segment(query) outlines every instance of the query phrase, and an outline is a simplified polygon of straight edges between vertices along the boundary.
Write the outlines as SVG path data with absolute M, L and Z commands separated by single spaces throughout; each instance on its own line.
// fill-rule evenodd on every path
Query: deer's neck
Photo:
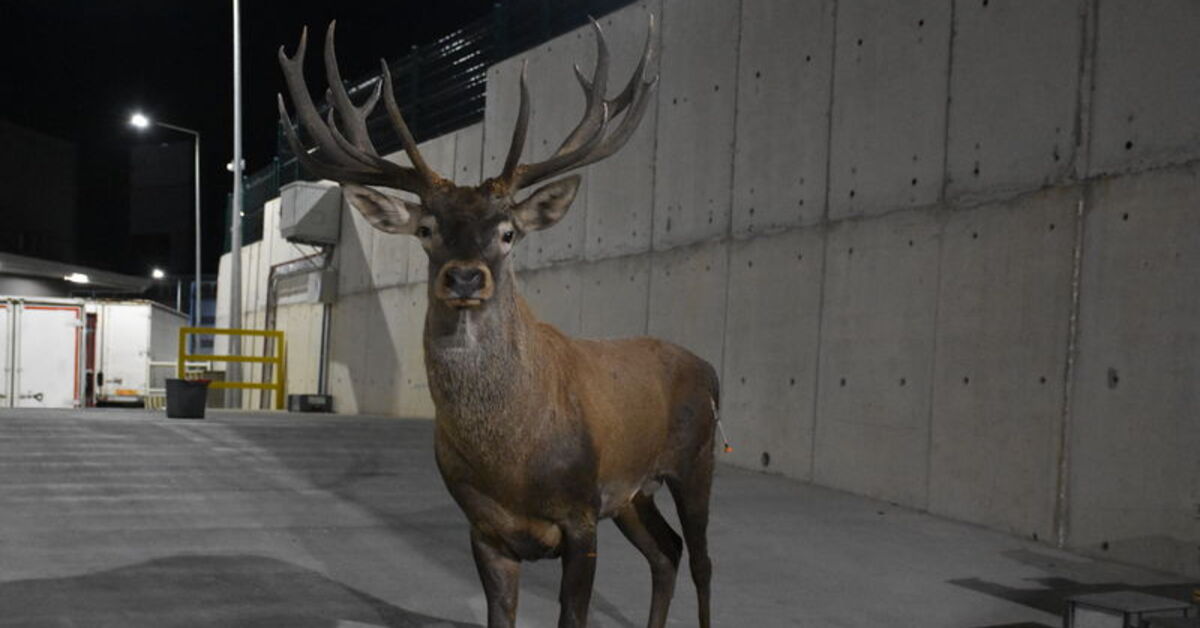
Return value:
M 529 361 L 532 327 L 537 321 L 516 292 L 514 279 L 510 271 L 487 307 L 476 310 L 458 310 L 446 306 L 431 296 L 426 318 L 424 343 L 428 378 L 439 419 L 450 421 L 467 433 L 497 427 L 497 419 L 522 398 L 521 390 L 527 391 L 534 372 Z

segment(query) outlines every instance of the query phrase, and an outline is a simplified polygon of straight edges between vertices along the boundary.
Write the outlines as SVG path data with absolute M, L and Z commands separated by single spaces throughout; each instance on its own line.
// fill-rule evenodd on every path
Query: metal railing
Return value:
M 186 364 L 197 361 L 256 363 L 273 366 L 271 382 L 229 381 L 214 381 L 209 384 L 210 388 L 223 389 L 242 389 L 273 390 L 275 394 L 275 405 L 278 410 L 284 409 L 286 378 L 286 355 L 284 337 L 284 332 L 276 330 L 265 330 L 197 327 L 183 327 L 179 329 L 177 368 L 177 378 L 185 378 Z M 262 337 L 272 345 L 268 352 L 272 354 L 263 356 L 239 355 L 187 354 L 186 349 L 188 335 L 232 335 Z
M 587 23 L 589 15 L 599 17 L 633 3 L 634 0 L 504 0 L 496 3 L 491 13 L 427 44 L 414 47 L 409 54 L 389 63 L 396 99 L 417 142 L 421 142 L 464 128 L 482 120 L 485 106 L 487 67 Z M 246 177 L 244 186 L 243 244 L 249 244 L 262 238 L 262 204 L 279 194 L 280 185 L 311 177 L 300 168 L 285 139 L 280 120 L 277 135 L 277 156 L 271 164 Z M 381 105 L 367 120 L 368 131 L 381 154 L 399 151 L 401 146 Z M 352 99 L 360 102 L 380 78 L 378 72 L 344 82 Z M 229 250 L 228 209 L 227 205 L 224 252 Z M 307 147 L 313 144 L 301 127 L 298 134 Z M 323 116 L 329 106 L 323 105 L 319 108 Z

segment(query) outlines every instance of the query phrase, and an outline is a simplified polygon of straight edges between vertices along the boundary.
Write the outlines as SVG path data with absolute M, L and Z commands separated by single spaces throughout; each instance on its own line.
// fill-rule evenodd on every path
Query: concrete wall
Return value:
M 849 0 L 646 0 L 601 20 L 614 53 L 614 85 L 625 79 L 640 50 L 648 10 L 660 17 L 662 82 L 642 126 L 619 155 L 587 169 L 583 191 L 561 226 L 530 236 L 517 254 L 525 294 L 542 317 L 573 333 L 598 337 L 650 333 L 682 343 L 714 363 L 723 375 L 723 422 L 736 449 L 724 461 L 843 489 L 1103 556 L 1200 577 L 1200 394 L 1200 171 L 1200 5 L 1190 0 L 919 1 Z M 338 256 L 343 295 L 334 310 L 332 386 L 340 410 L 428 416 L 430 409 L 418 345 L 425 296 L 423 256 L 412 240 L 381 235 L 347 211 Z M 592 36 L 583 28 L 489 69 L 485 123 L 427 143 L 422 149 L 432 165 L 468 184 L 499 171 L 517 110 L 516 81 L 522 60 L 528 57 L 534 113 L 526 158 L 545 157 L 575 121 L 582 101 L 570 76 L 571 63 L 592 64 Z

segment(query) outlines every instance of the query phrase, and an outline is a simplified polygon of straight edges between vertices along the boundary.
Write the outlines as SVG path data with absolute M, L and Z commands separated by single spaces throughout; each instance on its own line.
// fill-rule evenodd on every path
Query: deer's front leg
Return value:
M 507 553 L 489 543 L 485 537 L 473 525 L 471 535 L 473 556 L 484 588 L 487 604 L 488 628 L 513 628 L 515 624 L 519 586 L 519 562 Z
M 588 611 L 596 567 L 596 521 L 594 514 L 583 521 L 574 523 L 569 526 L 561 526 L 563 531 L 562 560 L 563 574 L 560 586 L 560 608 L 559 628 L 584 628 L 587 624 Z

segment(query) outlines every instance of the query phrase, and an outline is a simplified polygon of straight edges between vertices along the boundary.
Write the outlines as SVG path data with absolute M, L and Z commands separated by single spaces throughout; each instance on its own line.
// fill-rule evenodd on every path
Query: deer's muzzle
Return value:
M 454 308 L 467 308 L 478 307 L 494 295 L 494 282 L 489 268 L 481 261 L 462 261 L 456 260 L 447 263 L 441 268 L 435 281 L 435 296 Z

